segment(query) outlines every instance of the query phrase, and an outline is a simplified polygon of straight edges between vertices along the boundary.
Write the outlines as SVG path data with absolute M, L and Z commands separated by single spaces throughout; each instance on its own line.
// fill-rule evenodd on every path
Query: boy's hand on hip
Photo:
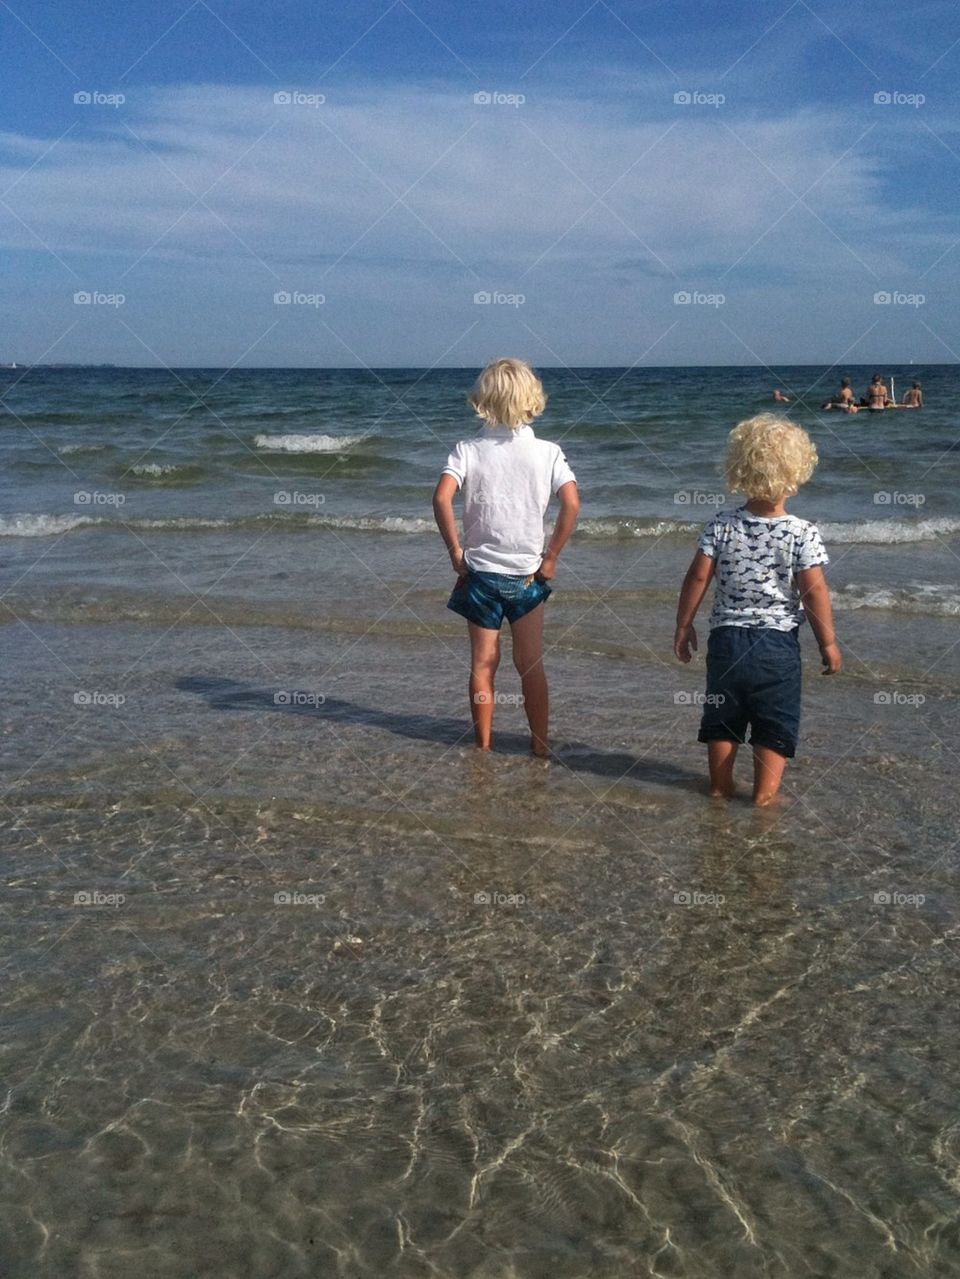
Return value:
M 548 581 L 553 579 L 556 573 L 557 559 L 556 555 L 547 553 L 543 556 L 535 577 L 542 582 Z
M 468 573 L 468 569 L 462 549 L 458 547 L 451 549 L 449 553 L 452 567 L 458 578 L 466 578 Z
M 677 659 L 683 663 L 689 663 L 692 657 L 692 653 L 698 650 L 697 636 L 694 626 L 690 624 L 685 626 L 677 626 L 674 641 L 674 652 Z
M 822 675 L 833 675 L 839 673 L 842 669 L 842 655 L 836 642 L 821 646 L 821 656 L 823 663 Z

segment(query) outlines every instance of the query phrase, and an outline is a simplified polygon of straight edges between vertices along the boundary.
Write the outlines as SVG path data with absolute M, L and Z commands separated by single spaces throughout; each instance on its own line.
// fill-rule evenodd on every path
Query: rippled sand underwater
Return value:
M 558 758 L 547 767 L 526 757 L 520 708 L 499 708 L 499 754 L 480 758 L 468 747 L 461 633 L 434 598 L 426 636 L 399 609 L 368 632 L 375 615 L 312 631 L 229 613 L 230 629 L 145 615 L 86 616 L 75 600 L 37 603 L 30 646 L 15 622 L 4 626 L 5 846 L 1 1258 L 8 1276 L 482 1276 L 949 1276 L 960 1270 L 960 1034 L 957 1029 L 956 689 L 947 670 L 905 680 L 912 659 L 857 612 L 848 623 L 857 652 L 925 702 L 877 704 L 867 673 L 822 682 L 808 656 L 804 750 L 787 778 L 791 803 L 777 815 L 704 800 L 696 707 L 675 696 L 701 687 L 702 673 L 661 663 L 666 632 L 627 597 L 616 603 L 635 635 L 576 623 L 584 603 L 557 595 L 548 624 Z M 73 691 L 113 689 L 136 662 L 123 705 L 73 703 Z M 924 619 L 915 644 L 921 649 L 946 619 Z
M 725 500 L 717 468 L 730 425 L 770 402 L 768 369 L 550 370 L 541 434 L 564 444 L 583 491 L 583 521 L 564 558 L 546 624 L 556 755 L 549 767 L 529 760 L 515 674 L 504 659 L 495 757 L 478 758 L 469 745 L 463 624 L 444 609 L 449 566 L 430 519 L 429 494 L 448 447 L 474 427 L 462 400 L 475 370 L 142 370 L 18 370 L 2 375 L 10 414 L 0 424 L 0 816 L 4 854 L 0 1063 L 0 1274 L 11 1279 L 335 1276 L 339 1279 L 561 1279 L 680 1276 L 690 1279 L 926 1279 L 960 1274 L 960 1174 L 956 779 L 960 677 L 955 365 L 914 369 L 929 397 L 923 413 L 846 417 L 812 411 L 839 370 L 777 370 L 822 457 L 795 510 L 823 526 L 847 667 L 841 680 L 821 680 L 806 636 L 805 724 L 782 813 L 706 801 L 697 726 L 704 665 L 680 669 L 669 655 L 676 593 L 700 524 Z

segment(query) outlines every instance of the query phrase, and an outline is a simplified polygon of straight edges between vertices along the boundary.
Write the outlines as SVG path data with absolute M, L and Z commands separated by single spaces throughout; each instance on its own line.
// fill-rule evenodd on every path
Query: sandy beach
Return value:
M 703 751 L 695 743 L 704 668 L 671 660 L 672 608 L 694 518 L 660 497 L 661 531 L 575 538 L 547 612 L 547 659 L 554 692 L 554 761 L 531 761 L 513 668 L 504 663 L 495 755 L 479 757 L 469 744 L 462 623 L 444 608 L 449 579 L 435 535 L 381 521 L 416 518 L 395 496 L 326 524 L 243 524 L 243 478 L 216 515 L 196 481 L 157 489 L 166 507 L 123 511 L 120 522 L 3 537 L 4 916 L 5 1267 L 10 1276 L 381 1275 L 950 1275 L 956 1271 L 957 1137 L 955 769 L 958 694 L 951 540 L 929 530 L 947 511 L 843 513 L 829 488 L 809 499 L 833 505 L 835 586 L 849 669 L 840 680 L 822 681 L 807 635 L 804 741 L 777 813 L 705 800 Z M 584 516 L 615 521 L 616 490 Z M 54 519 L 39 490 L 19 514 Z M 888 541 L 864 528 L 886 517 Z

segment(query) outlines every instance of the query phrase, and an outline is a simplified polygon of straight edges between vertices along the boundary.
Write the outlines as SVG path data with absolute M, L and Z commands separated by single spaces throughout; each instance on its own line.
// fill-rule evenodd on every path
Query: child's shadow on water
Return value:
M 320 706 L 310 700 L 316 696 L 310 692 L 287 689 L 275 690 L 242 684 L 231 679 L 195 676 L 176 680 L 177 689 L 203 697 L 212 711 L 263 710 L 346 725 L 352 724 L 378 728 L 415 740 L 450 746 L 469 746 L 472 730 L 463 720 L 450 717 L 410 714 L 365 706 L 327 695 Z M 624 778 L 671 785 L 703 791 L 703 775 L 666 761 L 642 759 L 625 752 L 599 751 L 579 741 L 566 741 L 554 753 L 554 762 L 573 771 L 591 773 L 617 780 Z M 529 754 L 529 735 L 498 731 L 496 740 L 497 754 Z

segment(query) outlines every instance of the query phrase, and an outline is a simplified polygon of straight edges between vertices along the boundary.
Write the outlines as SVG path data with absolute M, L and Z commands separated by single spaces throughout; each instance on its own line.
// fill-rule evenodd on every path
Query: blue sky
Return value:
M 5 261 L 0 360 L 187 365 L 472 365 L 508 352 L 548 365 L 949 362 L 959 358 L 960 229 L 958 225 L 960 16 L 954 3 L 635 3 L 624 0 L 482 5 L 396 0 L 343 4 L 207 0 L 86 5 L 18 0 L 0 6 L 0 29 L 9 70 L 0 91 L 0 225 Z

